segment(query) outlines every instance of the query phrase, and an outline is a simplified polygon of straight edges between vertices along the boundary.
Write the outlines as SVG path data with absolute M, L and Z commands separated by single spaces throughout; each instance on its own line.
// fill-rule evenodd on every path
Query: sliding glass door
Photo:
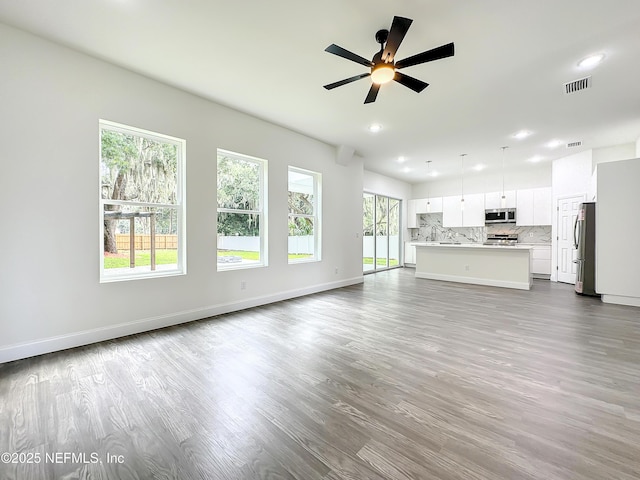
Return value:
M 367 193 L 363 193 L 363 269 L 364 273 L 400 266 L 400 201 L 389 197 Z

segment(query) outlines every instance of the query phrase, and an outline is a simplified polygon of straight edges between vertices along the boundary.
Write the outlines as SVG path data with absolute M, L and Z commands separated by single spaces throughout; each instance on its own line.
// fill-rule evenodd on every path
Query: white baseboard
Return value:
M 3 363 L 48 353 L 86 345 L 116 338 L 150 331 L 245 309 L 320 292 L 339 288 L 364 282 L 363 276 L 353 278 L 291 290 L 230 303 L 220 304 L 155 317 L 57 336 L 45 338 L 28 342 L 0 347 L 0 363 Z
M 415 277 L 419 278 L 446 281 L 452 282 L 500 287 L 526 290 L 530 290 L 531 286 L 530 283 L 506 281 L 482 278 L 468 277 L 420 272 L 416 272 Z
M 619 296 L 617 295 L 603 294 L 600 299 L 605 303 L 624 305 L 629 306 L 640 307 L 640 298 L 634 297 Z

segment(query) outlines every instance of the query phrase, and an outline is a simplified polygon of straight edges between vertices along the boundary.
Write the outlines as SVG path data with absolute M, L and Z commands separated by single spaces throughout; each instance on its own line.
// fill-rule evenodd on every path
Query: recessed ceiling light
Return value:
M 436 171 L 432 171 L 434 172 L 431 172 L 430 176 L 432 177 L 436 177 L 440 174 Z
M 404 173 L 408 173 L 411 172 L 411 168 L 407 167 L 404 167 L 403 170 Z
M 382 130 L 382 125 L 378 124 L 371 124 L 368 128 L 369 131 L 373 133 L 376 133 Z
M 399 156 L 397 160 L 399 164 L 400 163 L 404 163 L 406 160 L 407 159 L 403 156 Z
M 563 142 L 559 140 L 551 140 L 553 141 L 549 141 L 546 145 L 547 148 L 553 149 L 558 147 L 563 144 Z
M 528 161 L 532 163 L 537 163 L 539 162 L 544 158 L 539 155 L 534 155 L 534 156 L 528 159 Z
M 605 53 L 601 53 L 592 55 L 586 57 L 578 62 L 578 67 L 586 69 L 595 67 L 603 61 L 605 57 Z
M 476 171 L 482 171 L 485 167 L 485 165 L 479 164 L 478 164 L 473 167 L 473 169 Z
M 520 140 L 526 138 L 532 134 L 532 132 L 526 130 L 522 130 L 512 135 L 513 137 Z

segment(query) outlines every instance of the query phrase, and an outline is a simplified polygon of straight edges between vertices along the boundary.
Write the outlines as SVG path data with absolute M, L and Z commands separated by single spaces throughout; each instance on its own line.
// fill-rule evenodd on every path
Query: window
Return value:
M 218 150 L 217 159 L 217 260 L 218 270 L 263 266 L 267 265 L 266 251 L 266 171 L 267 161 L 222 150 Z
M 320 260 L 320 217 L 319 213 L 320 199 L 320 174 L 292 167 L 288 168 L 288 257 L 289 263 Z
M 109 281 L 179 274 L 185 274 L 183 178 L 185 140 L 105 121 L 100 121 L 100 169 L 101 281 Z

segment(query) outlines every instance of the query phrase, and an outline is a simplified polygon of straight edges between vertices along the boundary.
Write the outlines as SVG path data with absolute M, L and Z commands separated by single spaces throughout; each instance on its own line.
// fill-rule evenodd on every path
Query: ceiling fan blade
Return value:
M 353 82 L 366 77 L 370 76 L 370 73 L 365 73 L 363 74 L 354 76 L 343 80 L 326 85 L 324 85 L 324 88 L 328 90 Z
M 388 63 L 392 62 L 395 56 L 396 52 L 404 38 L 413 20 L 408 18 L 394 16 L 385 47 L 382 56 L 383 60 Z
M 454 55 L 454 43 L 451 43 L 426 51 L 396 62 L 395 67 L 398 69 L 407 67 L 432 61 L 452 56 Z
M 335 44 L 332 44 L 326 48 L 325 51 L 360 64 L 369 67 L 373 66 L 373 62 L 347 50 Z
M 364 104 L 371 103 L 375 102 L 378 92 L 380 88 L 380 84 L 378 84 L 372 83 L 371 87 L 366 98 L 364 102 Z
M 393 80 L 414 91 L 418 93 L 422 92 L 429 84 L 417 79 L 403 74 L 399 72 L 395 72 Z

